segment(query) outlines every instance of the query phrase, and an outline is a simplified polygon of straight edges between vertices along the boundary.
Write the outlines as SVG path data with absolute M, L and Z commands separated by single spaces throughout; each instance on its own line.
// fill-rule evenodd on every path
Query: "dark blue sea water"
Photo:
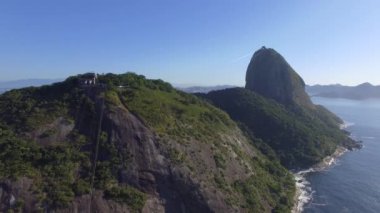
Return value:
M 304 208 L 304 212 L 310 213 L 321 212 L 326 212 L 337 213 L 342 212 L 365 213 L 369 212 L 380 213 L 380 100 L 357 101 L 341 99 L 313 98 L 314 103 L 323 105 L 346 121 L 352 125 L 347 128 L 355 139 L 363 141 L 364 147 L 358 151 L 348 152 L 338 159 L 337 163 L 326 171 L 311 173 L 305 178 L 310 182 L 312 192 L 312 200 Z

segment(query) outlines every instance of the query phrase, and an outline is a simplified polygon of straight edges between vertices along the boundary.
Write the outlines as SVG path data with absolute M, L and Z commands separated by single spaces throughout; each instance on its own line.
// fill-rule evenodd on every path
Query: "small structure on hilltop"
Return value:
M 97 74 L 95 73 L 87 73 L 80 76 L 80 84 L 83 85 L 96 85 L 97 81 Z

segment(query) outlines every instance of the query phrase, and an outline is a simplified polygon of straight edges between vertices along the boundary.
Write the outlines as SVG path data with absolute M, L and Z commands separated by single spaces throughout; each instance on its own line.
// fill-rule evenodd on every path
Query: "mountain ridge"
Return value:
M 229 85 L 217 85 L 213 86 L 200 86 L 182 87 L 177 87 L 175 88 L 184 92 L 191 93 L 207 93 L 212 91 L 219 90 L 223 89 L 236 87 L 237 86 Z
M 255 142 L 245 134 L 227 114 L 195 96 L 175 90 L 171 85 L 160 80 L 147 80 L 144 76 L 129 73 L 119 75 L 111 74 L 99 75 L 98 85 L 81 85 L 81 75 L 70 77 L 63 82 L 47 86 L 11 90 L 0 96 L 0 186 L 3 191 L 1 195 L 0 210 L 28 211 L 87 212 L 95 211 L 106 212 L 176 212 L 183 208 L 196 212 L 229 212 L 234 211 L 289 212 L 293 202 L 294 184 L 292 175 L 275 160 L 270 160 L 255 147 Z
M 319 162 L 325 157 L 333 153 L 338 146 L 344 146 L 350 149 L 357 148 L 361 146 L 348 137 L 345 132 L 340 130 L 339 126 L 343 121 L 335 115 L 322 106 L 314 105 L 305 91 L 305 85 L 303 80 L 290 66 L 283 57 L 273 49 L 264 47 L 255 52 L 247 69 L 245 88 L 235 88 L 216 91 L 211 92 L 205 95 L 200 94 L 198 95 L 208 100 L 216 106 L 228 113 L 232 119 L 239 123 L 254 136 L 264 141 L 272 148 L 283 165 L 289 169 L 305 169 Z
M 306 89 L 308 93 L 312 96 L 320 97 L 335 98 L 341 98 L 357 100 L 362 100 L 374 98 L 375 99 L 379 99 L 380 97 L 380 86 L 373 85 L 370 83 L 366 82 L 355 86 L 345 86 L 340 84 L 328 85 L 319 85 L 307 86 Z
M 326 156 L 333 153 L 339 145 L 351 149 L 360 147 L 338 126 L 343 121 L 322 106 L 313 105 L 305 92 L 303 80 L 276 50 L 260 49 L 270 54 L 268 58 L 253 57 L 247 71 L 247 88 L 231 88 L 194 95 L 179 91 L 160 79 L 152 80 L 133 73 L 97 75 L 90 73 L 69 77 L 64 81 L 44 86 L 10 90 L 0 96 L 0 207 L 0 211 L 111 212 L 291 212 L 295 194 L 295 180 L 289 170 L 304 169 L 320 161 Z M 267 81 L 257 81 L 257 72 L 259 78 Z

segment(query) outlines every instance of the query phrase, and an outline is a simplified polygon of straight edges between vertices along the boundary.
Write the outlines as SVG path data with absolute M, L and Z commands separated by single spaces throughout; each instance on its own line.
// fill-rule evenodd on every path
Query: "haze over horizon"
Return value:
M 169 0 L 161 1 L 88 1 L 90 0 L 55 2 L 44 0 L 29 1 L 5 0 L 0 9 L 0 44 L 2 48 L 0 52 L 0 81 L 37 78 L 60 79 L 80 73 L 92 71 L 99 73 L 132 71 L 150 78 L 159 78 L 175 84 L 194 85 L 236 85 L 241 86 L 245 84 L 244 74 L 253 53 L 262 46 L 273 48 L 283 55 L 289 63 L 304 79 L 307 84 L 329 84 L 358 85 L 366 81 L 379 86 L 380 54 L 380 15 L 377 10 L 380 6 L 380 2 L 372 0 L 362 1 L 321 1 L 315 2 L 298 0 L 289 2 L 275 1 L 193 1 L 189 2 Z

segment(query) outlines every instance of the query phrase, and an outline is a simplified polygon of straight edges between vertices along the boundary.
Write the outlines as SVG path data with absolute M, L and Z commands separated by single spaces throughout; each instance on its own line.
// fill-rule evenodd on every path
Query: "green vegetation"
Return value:
M 245 204 L 242 206 L 249 212 L 262 212 L 266 210 L 261 201 L 262 199 L 267 200 L 270 205 L 274 206 L 273 211 L 276 212 L 290 212 L 293 203 L 295 188 L 293 176 L 276 161 L 262 160 L 266 158 L 260 157 L 262 158 L 250 159 L 250 165 L 254 168 L 255 174 L 251 176 L 247 179 L 242 181 L 236 181 L 233 185 L 234 189 L 242 194 L 245 200 Z
M 133 153 L 125 146 L 115 142 L 113 134 L 104 123 L 99 126 L 102 102 L 108 113 L 115 112 L 119 109 L 131 112 L 154 133 L 164 156 L 171 166 L 179 170 L 185 184 L 193 184 L 204 185 L 207 190 L 219 190 L 228 205 L 247 211 L 257 212 L 273 210 L 283 212 L 289 212 L 293 202 L 294 184 L 291 174 L 278 163 L 275 152 L 262 140 L 256 138 L 256 134 L 244 129 L 247 125 L 242 122 L 241 126 L 245 135 L 226 113 L 198 97 L 175 90 L 171 85 L 160 80 L 148 80 L 144 76 L 128 73 L 119 75 L 109 74 L 99 76 L 99 87 L 80 87 L 78 77 L 70 77 L 64 82 L 38 88 L 29 88 L 7 92 L 0 96 L 0 178 L 16 180 L 21 177 L 27 177 L 33 181 L 32 193 L 38 198 L 40 208 L 47 206 L 52 209 L 68 207 L 75 197 L 90 193 L 92 176 L 94 174 L 94 188 L 104 192 L 104 198 L 128 205 L 131 210 L 137 212 L 144 206 L 147 196 L 136 183 L 136 188 L 121 181 L 121 172 L 128 172 L 128 169 L 135 169 Z M 58 131 L 59 126 L 51 126 L 58 120 L 72 121 L 74 129 L 64 137 L 59 144 L 52 140 Z M 93 173 L 96 144 L 99 148 L 95 173 Z M 249 140 L 258 147 L 259 151 L 250 144 Z M 265 110 L 280 110 L 276 107 Z M 235 174 L 236 165 L 240 174 Z M 39 143 L 39 139 L 50 143 Z
M 226 167 L 226 161 L 224 157 L 220 153 L 216 153 L 214 156 L 215 163 L 218 168 L 220 168 L 225 169 Z
M 141 210 L 145 203 L 146 199 L 146 195 L 143 193 L 132 187 L 126 186 L 122 187 L 115 187 L 108 189 L 104 192 L 105 196 L 107 199 L 111 199 L 121 203 L 126 203 L 135 212 L 139 212 L 139 210 Z
M 175 149 L 174 148 L 170 148 L 172 149 L 169 149 L 169 158 L 172 162 L 176 164 L 180 164 L 184 162 L 185 158 L 184 155 Z
M 209 104 L 192 95 L 183 93 L 175 90 L 168 84 L 159 80 L 147 80 L 142 76 L 129 73 L 127 74 L 119 75 L 107 74 L 99 79 L 111 87 L 113 100 L 120 100 L 122 104 L 145 122 L 148 126 L 153 127 L 156 132 L 164 139 L 169 138 L 181 144 L 194 143 L 198 141 L 202 143 L 213 143 L 216 147 L 213 157 L 216 165 L 222 171 L 226 169 L 228 151 L 220 142 L 220 138 L 219 134 L 231 131 L 235 124 L 229 118 L 225 113 L 213 107 Z M 228 201 L 229 205 L 242 205 L 247 210 L 254 212 L 265 210 L 267 204 L 263 204 L 269 201 L 269 205 L 273 207 L 276 211 L 281 209 L 284 212 L 289 212 L 293 202 L 293 198 L 295 189 L 292 175 L 281 166 L 273 156 L 275 155 L 271 148 L 267 146 L 262 141 L 255 138 L 256 141 L 261 141 L 261 147 L 267 152 L 268 156 L 272 156 L 273 161 L 252 159 L 247 156 L 244 159 L 254 170 L 255 175 L 244 181 L 238 181 L 234 183 L 229 183 L 224 177 L 223 172 L 214 176 L 213 180 L 217 188 L 230 194 Z M 184 152 L 174 148 L 168 148 L 168 157 L 175 164 L 185 164 L 194 171 L 194 166 L 188 156 Z M 243 152 L 236 145 L 235 150 L 240 156 L 244 156 Z M 115 104 L 119 105 L 119 101 L 108 101 Z M 242 194 L 245 199 L 238 198 L 238 194 Z M 260 159 L 266 159 L 265 155 L 260 155 Z
M 46 138 L 51 136 L 55 134 L 56 132 L 56 130 L 54 129 L 49 129 L 47 130 L 40 135 L 39 137 L 42 138 Z
M 33 166 L 32 162 L 38 160 L 39 156 L 34 154 L 39 151 L 37 144 L 28 142 L 17 137 L 11 130 L 7 129 L 4 125 L 0 125 L 0 151 L 1 149 L 0 158 L 0 177 L 14 179 L 20 176 L 33 176 L 37 171 Z
M 34 142 L 30 142 L 19 138 L 10 130 L 3 126 L 0 126 L 0 147 L 1 151 L 0 156 L 0 177 L 15 180 L 19 177 L 24 176 L 28 177 L 34 180 L 34 193 L 39 194 L 41 204 L 45 203 L 53 207 L 65 207 L 74 197 L 74 193 L 72 185 L 75 183 L 74 176 L 74 172 L 77 168 L 79 163 L 86 160 L 85 154 L 80 152 L 69 145 L 42 148 Z
M 210 136 L 210 132 L 231 126 L 233 124 L 225 113 L 213 107 L 204 101 L 199 100 L 197 97 L 173 89 L 171 85 L 160 80 L 146 80 L 144 76 L 136 75 L 132 73 L 117 75 L 109 74 L 100 77 L 100 81 L 107 84 L 112 92 L 107 92 L 107 94 L 112 94 L 112 103 L 118 103 L 118 99 L 131 111 L 142 118 L 150 126 L 154 128 L 156 132 L 162 135 L 167 135 L 173 137 L 178 140 L 183 140 L 183 138 L 195 138 L 199 139 L 200 136 Z M 118 97 L 116 96 L 117 91 Z
M 255 140 L 255 145 L 260 144 L 261 149 L 265 151 L 268 156 L 272 160 L 268 160 L 266 156 L 261 155 L 257 158 L 253 159 L 244 154 L 240 146 L 234 146 L 234 150 L 253 170 L 255 174 L 250 176 L 247 180 L 230 183 L 225 179 L 223 171 L 227 166 L 227 157 L 230 153 L 221 142 L 220 134 L 229 132 L 235 125 L 225 113 L 213 107 L 209 104 L 192 95 L 183 93 L 175 90 L 168 84 L 159 80 L 146 80 L 143 76 L 139 76 L 129 73 L 122 75 L 115 75 L 109 74 L 101 77 L 101 81 L 111 85 L 112 90 L 118 93 L 118 98 L 123 104 L 127 108 L 155 130 L 163 138 L 169 138 L 181 144 L 201 142 L 214 144 L 214 151 L 213 158 L 217 168 L 221 169 L 219 174 L 213 174 L 213 181 L 216 187 L 229 194 L 228 203 L 231 205 L 242 205 L 245 210 L 253 212 L 265 211 L 268 204 L 277 212 L 289 212 L 292 206 L 295 188 L 294 183 L 293 176 L 279 164 L 272 149 L 259 139 L 252 137 L 250 139 Z M 194 169 L 190 161 L 185 158 L 189 157 L 182 151 L 169 147 L 168 154 L 169 159 L 175 164 L 185 164 Z M 239 197 L 239 193 L 244 199 Z
M 32 87 L 6 92 L 0 96 L 0 181 L 16 180 L 23 176 L 32 182 L 31 192 L 38 202 L 36 209 L 45 211 L 68 207 L 76 197 L 89 194 L 95 189 L 104 192 L 104 199 L 108 199 L 127 205 L 132 212 L 140 212 L 149 196 L 143 192 L 152 192 L 151 197 L 172 194 L 181 196 L 167 202 L 183 200 L 179 205 L 197 209 L 208 209 L 217 204 L 222 208 L 247 212 L 291 212 L 295 188 L 293 176 L 284 166 L 290 169 L 306 168 L 332 153 L 338 145 L 353 145 L 352 141 L 336 126 L 341 120 L 321 106 L 314 106 L 304 91 L 304 82 L 280 54 L 271 49 L 263 48 L 253 56 L 247 72 L 247 87 L 257 92 L 239 88 L 229 89 L 202 95 L 206 100 L 176 90 L 169 84 L 161 80 L 148 80 L 143 76 L 132 73 L 99 75 L 97 85 L 82 85 L 84 78 L 95 76 L 91 73 L 71 77 L 63 82 L 37 88 Z M 18 198 L 14 210 L 21 211 L 28 199 Z M 274 81 L 273 85 L 266 83 Z
M 9 127 L 17 133 L 29 132 L 48 123 L 50 123 L 59 116 L 68 117 L 76 113 L 74 111 L 82 99 L 83 94 L 77 86 L 77 78 L 72 77 L 63 82 L 56 83 L 51 86 L 43 86 L 38 88 L 32 87 L 16 90 L 12 90 L 1 95 L 0 98 L 0 114 L 1 122 Z
M 67 207 L 76 196 L 87 194 L 91 191 L 91 174 L 96 134 L 94 134 L 99 118 L 93 97 L 86 90 L 81 88 L 77 77 L 70 77 L 66 81 L 49 86 L 45 86 L 37 88 L 32 87 L 18 90 L 13 90 L 0 95 L 0 180 L 10 179 L 15 181 L 21 177 L 27 177 L 33 181 L 32 191 L 38 199 L 40 207 L 47 206 L 53 209 Z M 103 158 L 98 160 L 94 186 L 98 189 L 105 190 L 118 185 L 117 177 L 119 169 L 126 167 L 128 153 L 123 149 L 118 150 L 113 143 L 109 143 L 106 132 L 101 132 L 99 143 Z M 85 125 L 87 130 L 83 132 L 83 127 L 78 126 L 82 129 L 75 129 L 64 138 L 64 142 L 58 143 L 51 141 L 50 145 L 41 146 L 36 140 L 48 138 L 57 132 L 57 127 L 48 127 L 59 118 L 64 118 L 65 122 L 74 122 L 78 125 Z M 108 103 L 114 105 L 121 104 L 116 93 L 110 90 L 105 93 L 93 94 L 103 96 Z M 34 139 L 29 136 L 40 132 L 40 128 L 45 130 Z
M 288 108 L 272 100 L 267 99 L 251 91 L 241 88 L 235 88 L 212 92 L 203 96 L 210 100 L 218 107 L 226 111 L 236 121 L 240 123 L 243 130 L 253 137 L 263 139 L 255 144 L 262 152 L 268 154 L 273 157 L 270 150 L 263 142 L 263 141 L 273 149 L 283 165 L 291 169 L 306 168 L 320 161 L 326 156 L 334 152 L 337 145 L 350 140 L 338 127 L 338 123 L 339 119 L 322 107 L 316 107 L 316 109 L 311 109 L 295 106 Z

